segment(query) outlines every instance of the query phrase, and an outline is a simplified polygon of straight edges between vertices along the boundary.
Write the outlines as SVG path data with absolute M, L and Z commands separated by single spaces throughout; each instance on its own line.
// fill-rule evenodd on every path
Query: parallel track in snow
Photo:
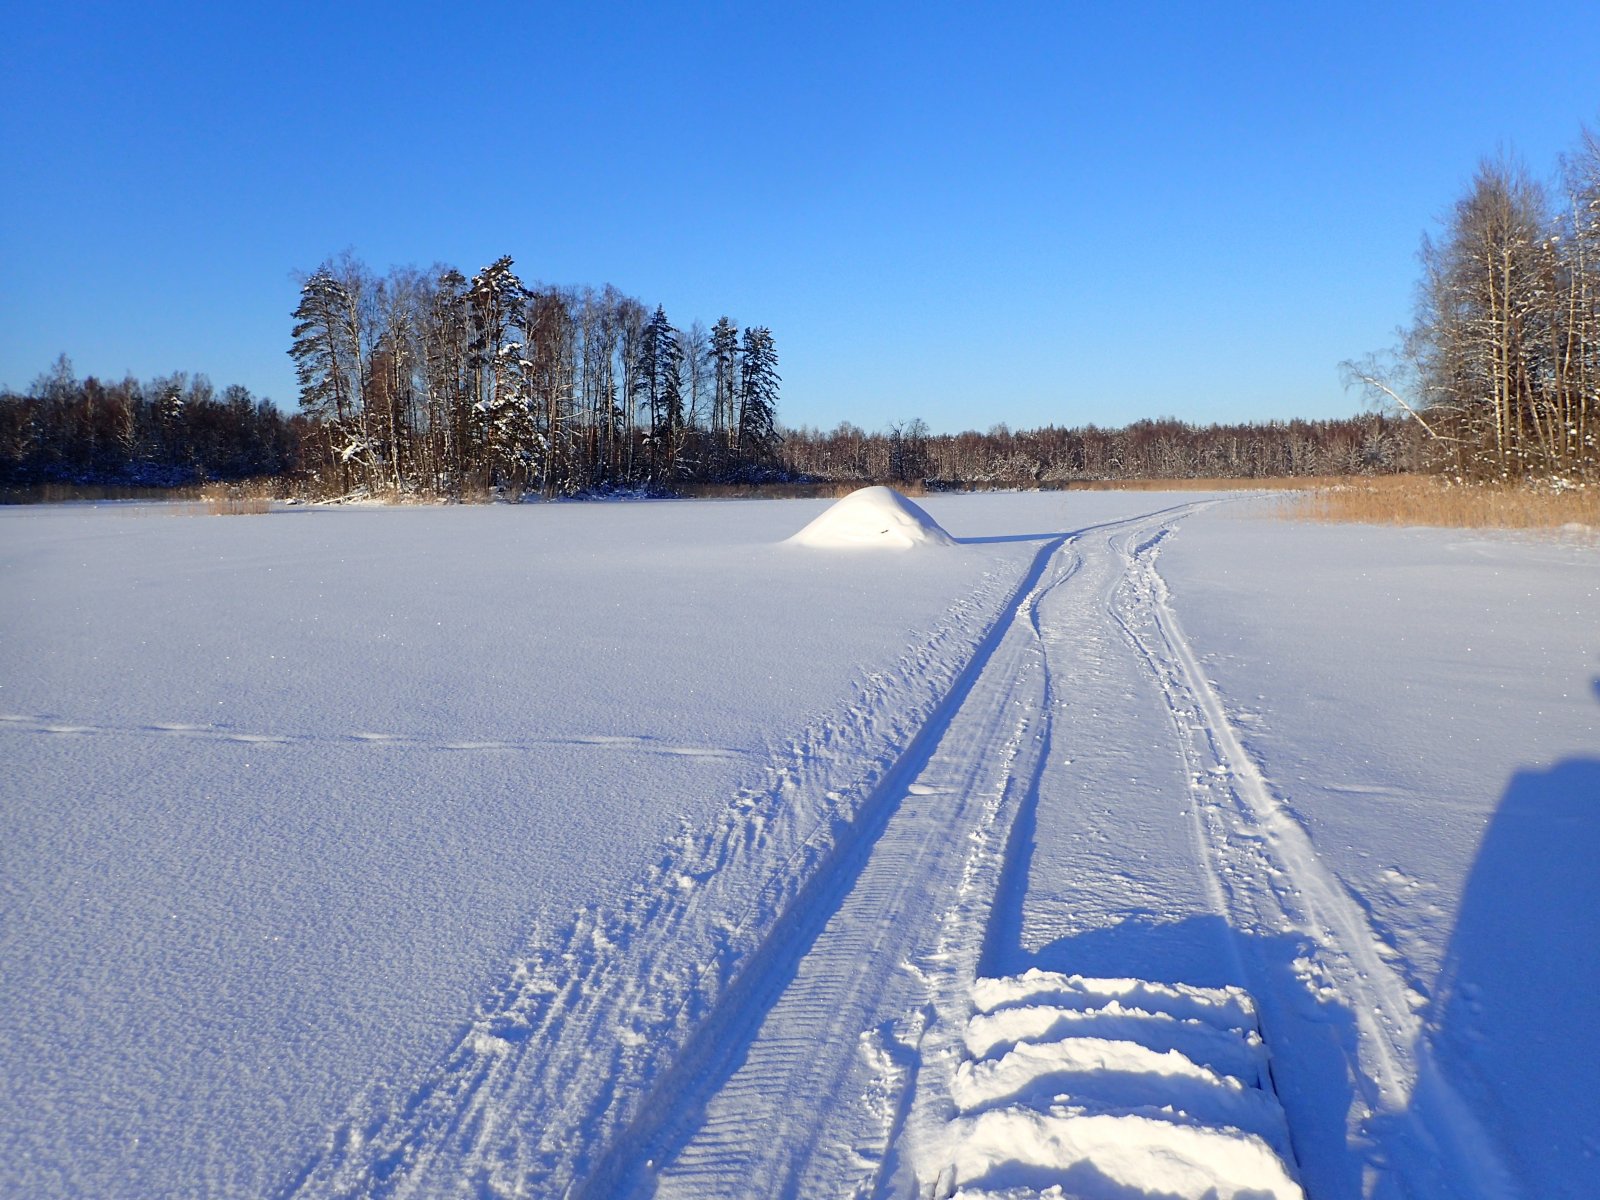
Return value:
M 859 834 L 854 849 L 793 912 L 791 925 L 753 961 L 737 995 L 703 1024 L 690 1051 L 653 1090 L 639 1121 L 614 1143 L 578 1196 L 874 1195 L 910 1161 L 902 1152 L 913 1096 L 939 1091 L 940 1083 L 918 1085 L 918 1073 L 948 1074 L 958 1061 L 964 998 L 975 974 L 1006 863 L 1011 825 L 1034 788 L 1048 743 L 1053 694 L 1040 601 L 1063 588 L 1100 600 L 1116 583 L 1102 573 L 1121 567 L 1100 555 L 1089 572 L 1077 547 L 1086 529 L 1048 545 L 1034 572 L 1036 581 L 995 629 L 935 718 L 924 726 L 884 784 L 878 820 Z M 1193 509 L 1183 506 L 1112 525 L 1146 529 Z
M 1212 872 L 1211 887 L 1248 961 L 1251 947 L 1285 934 L 1301 940 L 1293 985 L 1260 958 L 1248 963 L 1266 1031 L 1280 1061 L 1279 1090 L 1297 1136 L 1297 1151 L 1327 1192 L 1368 1185 L 1350 1177 L 1349 1168 L 1363 1157 L 1372 1178 L 1381 1173 L 1405 1195 L 1511 1200 L 1521 1194 L 1471 1111 L 1434 1071 L 1419 1095 L 1419 1063 L 1428 1053 L 1423 1025 L 1405 979 L 1387 957 L 1363 907 L 1319 856 L 1309 833 L 1249 753 L 1177 617 L 1166 583 L 1155 567 L 1166 528 L 1147 538 L 1119 538 L 1125 581 L 1111 609 L 1164 695 L 1204 824 Z M 1341 1043 L 1312 1031 L 1330 1007 L 1342 1010 L 1354 1026 L 1354 1039 Z M 1343 1129 L 1329 1129 L 1317 1115 L 1341 1086 L 1354 1087 Z M 1303 1048 L 1308 1041 L 1321 1042 L 1313 1054 Z
M 797 922 L 809 920 L 818 896 L 855 871 L 863 843 L 901 793 L 895 784 L 953 710 L 1052 561 L 1058 538 L 1042 546 L 996 613 L 991 589 L 956 603 L 945 622 L 893 670 L 869 677 L 841 712 L 803 732 L 766 767 L 763 780 L 737 795 L 716 827 L 676 838 L 621 902 L 581 913 L 554 937 L 536 931 L 527 955 L 515 959 L 446 1055 L 409 1090 L 359 1096 L 299 1172 L 278 1191 L 279 1197 L 395 1197 L 429 1195 L 568 1195 L 616 1158 L 678 1064 L 695 1059 L 695 1044 L 745 1006 L 774 956 L 783 957 Z
M 1516 1195 L 1460 1104 L 1442 1090 L 1415 1104 L 1420 1022 L 1358 903 L 1318 858 L 1310 837 L 1251 758 L 1180 625 L 1155 564 L 1162 541 L 1202 500 L 1047 539 L 990 626 L 976 639 L 961 621 L 994 605 L 977 597 L 890 677 L 878 679 L 841 718 L 801 736 L 711 831 L 678 839 L 620 906 L 579 916 L 565 933 L 519 959 L 447 1056 L 407 1095 L 358 1101 L 283 1196 L 541 1196 L 601 1200 L 614 1196 L 916 1196 L 936 1181 L 973 984 L 995 931 L 996 898 L 1021 894 L 1014 823 L 1040 796 L 1058 697 L 1074 670 L 1073 639 L 1089 627 L 1126 643 L 1111 671 L 1164 697 L 1174 737 L 1164 752 L 1185 765 L 1194 788 L 1167 806 L 1190 825 L 1195 847 L 1176 868 L 1236 934 L 1237 967 L 1255 992 L 1306 1181 L 1336 1179 L 1323 1195 L 1346 1194 L 1351 1147 L 1383 1171 L 1382 1151 L 1404 1136 L 1424 1149 L 1407 1163 L 1462 1163 L 1422 1169 L 1415 1187 L 1484 1198 Z M 1329 1131 L 1314 1093 L 1341 1073 L 1355 1086 L 1347 1122 Z M 1291 979 L 1251 956 L 1254 944 L 1289 936 L 1305 947 Z M 1332 1047 L 1305 1033 L 1332 1004 L 1354 1019 L 1353 1040 Z
M 746 993 L 704 1025 L 693 1053 L 656 1089 L 645 1120 L 616 1145 L 581 1196 L 591 1198 L 648 1193 L 686 1197 L 727 1195 L 732 1182 L 745 1194 L 779 1196 L 869 1186 L 894 1130 L 894 1098 L 872 1084 L 880 1069 L 893 1069 L 895 1031 L 878 1027 L 921 994 L 917 962 L 933 946 L 941 916 L 958 897 L 969 849 L 993 824 L 1000 801 L 1040 749 L 1031 727 L 1042 710 L 1044 671 L 1033 614 L 1039 595 L 1072 575 L 1075 559 L 1056 555 L 1059 540 L 1040 561 L 1042 578 L 1023 596 L 932 723 L 924 727 L 883 785 L 886 803 L 846 857 L 795 910 L 793 923 L 750 970 Z

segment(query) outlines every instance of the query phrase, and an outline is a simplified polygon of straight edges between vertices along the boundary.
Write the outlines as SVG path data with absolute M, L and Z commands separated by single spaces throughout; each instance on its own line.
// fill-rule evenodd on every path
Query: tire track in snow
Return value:
M 1355 1046 L 1346 1047 L 1348 1078 L 1358 1090 L 1347 1118 L 1349 1139 L 1376 1169 L 1400 1173 L 1422 1195 L 1513 1197 L 1520 1193 L 1471 1112 L 1434 1071 L 1425 1108 L 1417 1103 L 1418 1056 L 1427 1054 L 1422 1025 L 1405 979 L 1386 957 L 1364 907 L 1321 860 L 1307 831 L 1276 792 L 1247 750 L 1172 609 L 1169 590 L 1155 566 L 1162 540 L 1172 531 L 1165 527 L 1149 538 L 1123 538 L 1127 582 L 1112 611 L 1159 684 L 1191 774 L 1196 801 L 1208 816 L 1212 888 L 1234 930 L 1298 934 L 1314 952 L 1296 963 L 1304 994 L 1286 996 L 1255 963 L 1256 987 L 1269 1037 L 1277 1029 L 1282 1092 L 1303 1166 L 1347 1148 L 1305 1145 L 1306 1131 L 1316 1124 L 1306 1110 L 1318 1102 L 1293 1080 L 1294 1060 L 1283 1058 L 1287 1028 L 1321 1000 L 1335 998 L 1347 1005 L 1359 1031 Z M 1378 1129 L 1387 1122 L 1402 1132 L 1385 1136 Z M 1409 1139 L 1424 1148 L 1421 1160 L 1405 1143 Z
M 885 784 L 889 801 L 848 860 L 792 911 L 794 927 L 772 942 L 770 961 L 752 963 L 750 992 L 702 1027 L 696 1046 L 648 1107 L 651 1117 L 616 1145 L 581 1195 L 594 1198 L 653 1192 L 659 1196 L 843 1194 L 869 1184 L 894 1129 L 882 1096 L 871 1087 L 875 1057 L 895 1059 L 887 1042 L 863 1055 L 863 1033 L 870 1040 L 885 1015 L 901 1013 L 920 991 L 913 962 L 926 951 L 940 915 L 953 901 L 970 847 L 992 820 L 1040 742 L 1031 727 L 1040 710 L 1044 670 L 1031 615 L 1040 593 L 1072 573 L 1073 562 L 1041 560 L 1051 578 L 1033 586 L 970 667 L 947 704 L 921 731 Z M 1052 559 L 1061 539 L 1047 547 Z
M 990 587 L 957 603 L 942 626 L 892 670 L 869 678 L 840 713 L 813 726 L 775 756 L 762 781 L 737 794 L 721 824 L 699 836 L 687 830 L 669 843 L 627 896 L 604 909 L 581 912 L 555 937 L 536 933 L 527 955 L 514 962 L 448 1053 L 408 1092 L 392 1092 L 379 1080 L 357 1100 L 279 1196 L 566 1195 L 592 1172 L 596 1157 L 647 1111 L 660 1089 L 651 1087 L 678 1059 L 697 1031 L 729 1008 L 730 991 L 761 975 L 760 964 L 781 953 L 789 924 L 844 861 L 893 795 L 901 760 L 922 753 L 927 737 L 975 676 L 1046 567 L 1059 540 L 1042 548 L 982 635 L 973 640 L 973 618 L 994 610 Z
M 1071 543 L 1090 530 L 1081 530 L 1048 547 L 1058 561 L 1013 608 L 937 717 L 924 728 L 885 786 L 899 794 L 834 878 L 791 910 L 794 923 L 749 970 L 743 991 L 703 1023 L 690 1050 L 653 1092 L 640 1121 L 615 1142 L 579 1195 L 595 1198 L 640 1193 L 664 1196 L 874 1194 L 891 1163 L 914 1079 L 933 1057 L 959 1055 L 959 1022 L 946 1012 L 972 983 L 1016 812 L 1033 787 L 1048 738 L 1049 682 L 1038 616 L 1039 598 L 1072 577 L 1080 562 Z M 1095 528 L 1151 523 L 1155 513 Z

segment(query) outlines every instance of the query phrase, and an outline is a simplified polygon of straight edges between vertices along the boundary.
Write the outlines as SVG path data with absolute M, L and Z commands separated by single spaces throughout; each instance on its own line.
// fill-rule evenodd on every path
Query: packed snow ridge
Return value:
M 885 486 L 872 486 L 860 489 L 842 498 L 788 541 L 794 544 L 827 549 L 852 548 L 883 548 L 906 549 L 924 546 L 952 546 L 955 540 L 923 509 L 893 489 Z
M 959 1114 L 948 1130 L 951 1160 L 933 1187 L 938 1200 L 1015 1200 L 1059 1196 L 1104 1197 L 1263 1198 L 1301 1200 L 1303 1193 L 1292 1172 L 1286 1120 L 1271 1086 L 1253 1002 L 1243 990 L 1061 975 L 1034 969 L 1019 977 L 976 980 L 965 1040 L 968 1059 L 957 1071 L 951 1095 Z

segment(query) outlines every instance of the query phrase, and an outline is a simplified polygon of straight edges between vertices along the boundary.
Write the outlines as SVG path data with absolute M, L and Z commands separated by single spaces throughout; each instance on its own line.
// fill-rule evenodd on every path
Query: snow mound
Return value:
M 952 546 L 955 540 L 920 507 L 896 491 L 886 486 L 869 486 L 845 496 L 791 538 L 790 543 L 819 548 L 883 548 L 906 549 L 922 546 Z

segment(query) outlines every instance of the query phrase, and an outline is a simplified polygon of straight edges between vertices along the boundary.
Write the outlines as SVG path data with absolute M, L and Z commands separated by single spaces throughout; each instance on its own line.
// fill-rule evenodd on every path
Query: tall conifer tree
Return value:
M 777 430 L 776 409 L 780 377 L 777 372 L 777 357 L 772 333 L 765 327 L 751 327 L 744 331 L 740 365 L 739 448 L 744 465 L 764 464 L 774 455 L 781 440 Z

